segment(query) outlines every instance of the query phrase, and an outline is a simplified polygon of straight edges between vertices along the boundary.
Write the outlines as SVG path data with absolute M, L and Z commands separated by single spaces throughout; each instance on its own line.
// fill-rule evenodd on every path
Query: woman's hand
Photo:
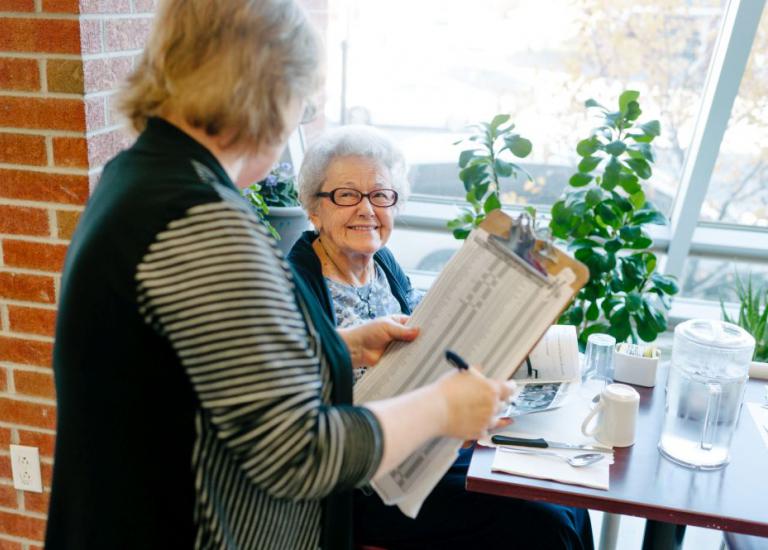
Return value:
M 475 367 L 465 371 L 455 371 L 442 376 L 434 385 L 434 392 L 440 396 L 445 407 L 443 432 L 447 436 L 466 440 L 479 439 L 487 435 L 487 430 L 512 423 L 509 419 L 494 420 L 506 405 L 516 386 L 514 381 L 499 382 L 486 378 Z
M 336 330 L 346 344 L 352 360 L 353 367 L 372 366 L 378 362 L 388 345 L 394 340 L 413 341 L 418 335 L 419 331 L 418 327 L 406 327 L 405 324 L 410 316 L 402 315 L 392 315 L 372 320 L 354 328 Z

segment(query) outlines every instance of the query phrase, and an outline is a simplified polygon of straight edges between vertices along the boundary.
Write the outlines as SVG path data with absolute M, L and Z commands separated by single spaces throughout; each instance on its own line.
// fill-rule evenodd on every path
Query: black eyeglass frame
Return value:
M 345 188 L 341 187 L 328 192 L 319 192 L 315 194 L 315 197 L 329 198 L 333 204 L 342 207 L 350 207 L 359 205 L 365 197 L 369 199 L 370 205 L 381 208 L 389 208 L 395 206 L 400 198 L 396 190 L 390 188 L 378 189 L 369 193 L 364 193 L 352 188 Z M 336 199 L 335 194 L 339 191 L 351 191 L 360 195 L 359 200 L 353 204 L 339 204 Z M 394 199 L 392 203 L 387 205 L 378 205 L 371 199 L 371 195 L 382 191 L 386 191 L 390 192 L 394 195 Z

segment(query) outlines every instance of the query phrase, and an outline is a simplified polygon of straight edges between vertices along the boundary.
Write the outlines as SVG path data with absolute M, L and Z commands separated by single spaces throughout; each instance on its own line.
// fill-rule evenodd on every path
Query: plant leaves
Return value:
M 635 172 L 641 179 L 646 179 L 650 178 L 652 174 L 652 170 L 648 162 L 643 159 L 630 158 L 626 162 Z
M 594 321 L 598 319 L 599 315 L 599 310 L 598 306 L 596 302 L 592 302 L 588 308 L 586 312 L 586 317 L 588 321 Z
M 490 131 L 494 132 L 503 124 L 507 122 L 510 118 L 510 114 L 497 114 L 492 120 L 490 124 Z
M 497 174 L 502 177 L 510 177 L 513 173 L 513 164 L 505 161 L 497 157 L 494 162 L 494 168 Z
M 599 108 L 605 110 L 607 109 L 599 103 L 594 99 L 591 98 L 585 101 L 585 107 L 588 108 Z
M 679 291 L 679 287 L 675 279 L 671 276 L 667 276 L 657 273 L 653 273 L 651 276 L 651 280 L 655 286 L 661 290 L 665 293 L 671 295 L 677 294 Z
M 587 173 L 593 171 L 600 163 L 603 159 L 600 157 L 591 156 L 587 156 L 582 159 L 579 163 L 577 168 L 580 173 Z
M 460 153 L 459 160 L 459 166 L 464 169 L 470 161 L 475 157 L 476 150 L 473 149 L 469 150 L 465 150 Z
M 616 140 L 611 142 L 604 146 L 604 150 L 609 154 L 615 157 L 621 155 L 626 151 L 627 147 L 623 141 L 619 140 Z
M 582 140 L 578 142 L 576 150 L 579 156 L 586 157 L 593 155 L 599 148 L 600 143 L 594 135 L 593 137 Z
M 569 180 L 569 184 L 573 187 L 582 187 L 588 185 L 594 178 L 592 175 L 581 173 L 580 172 L 573 175 Z
M 485 213 L 489 213 L 493 210 L 501 209 L 501 204 L 497 193 L 492 191 L 485 200 L 483 208 Z
M 512 154 L 519 158 L 525 158 L 532 152 L 532 145 L 531 141 L 516 134 L 509 136 L 505 136 L 504 140 L 506 146 Z
M 660 135 L 661 131 L 661 126 L 658 120 L 653 120 L 638 126 L 642 130 L 646 136 L 652 137 L 656 137 Z
M 631 101 L 637 103 L 640 93 L 634 90 L 627 90 L 620 94 L 619 101 L 619 107 L 622 113 L 626 114 Z

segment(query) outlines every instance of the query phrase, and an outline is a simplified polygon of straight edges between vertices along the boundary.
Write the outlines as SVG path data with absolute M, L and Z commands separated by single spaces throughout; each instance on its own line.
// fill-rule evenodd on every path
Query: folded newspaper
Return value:
M 421 327 L 420 337 L 411 343 L 395 342 L 376 366 L 354 386 L 354 401 L 360 403 L 396 396 L 433 382 L 447 371 L 448 365 L 443 358 L 445 349 L 450 348 L 473 364 L 482 365 L 485 375 L 498 380 L 509 379 L 547 329 L 556 319 L 586 278 L 584 266 L 562 256 L 547 275 L 534 270 L 524 260 L 508 251 L 486 230 L 477 228 L 443 270 L 411 317 L 409 324 Z M 385 503 L 397 505 L 408 517 L 416 517 L 421 505 L 453 463 L 463 442 L 454 439 L 440 438 L 428 442 L 387 475 L 375 481 L 373 486 Z

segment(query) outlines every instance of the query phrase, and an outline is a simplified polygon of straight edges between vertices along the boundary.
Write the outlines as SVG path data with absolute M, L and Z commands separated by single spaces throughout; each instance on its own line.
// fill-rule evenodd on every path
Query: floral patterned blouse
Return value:
M 402 313 L 399 303 L 393 294 L 385 273 L 379 265 L 374 262 L 375 272 L 374 279 L 364 286 L 358 287 L 337 282 L 326 277 L 325 280 L 330 291 L 338 328 L 347 328 L 354 327 L 377 317 Z M 412 289 L 407 299 L 412 311 L 423 298 L 424 292 Z M 354 368 L 354 382 L 358 381 L 365 373 L 368 367 Z

